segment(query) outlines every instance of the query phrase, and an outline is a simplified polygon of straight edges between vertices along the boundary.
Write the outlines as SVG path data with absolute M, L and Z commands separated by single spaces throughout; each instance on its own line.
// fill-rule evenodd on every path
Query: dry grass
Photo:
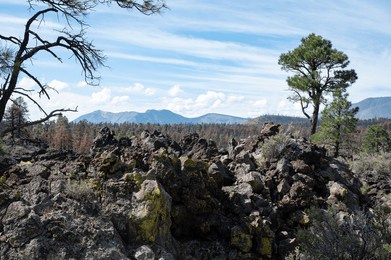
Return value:
M 391 175 L 391 153 L 385 153 L 371 154 L 363 153 L 358 156 L 358 157 L 354 159 L 352 163 L 351 162 L 352 171 L 358 175 L 361 176 L 367 172 L 375 172 L 379 174 L 384 174 Z
M 86 180 L 78 180 L 80 181 L 72 180 L 68 180 L 67 184 L 66 185 L 65 191 L 68 196 L 76 200 L 87 200 L 94 199 L 95 195 L 92 183 L 90 181 Z

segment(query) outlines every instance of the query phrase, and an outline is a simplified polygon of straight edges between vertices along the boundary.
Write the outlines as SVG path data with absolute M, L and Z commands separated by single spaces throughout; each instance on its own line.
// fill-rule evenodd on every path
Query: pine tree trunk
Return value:
M 339 154 L 341 139 L 341 125 L 338 124 L 337 127 L 336 139 L 335 144 L 335 149 L 334 156 L 336 159 L 339 155 Z
M 312 114 L 311 123 L 311 135 L 315 134 L 316 132 L 317 125 L 318 121 L 318 117 L 320 104 L 315 104 L 314 107 L 313 116 Z

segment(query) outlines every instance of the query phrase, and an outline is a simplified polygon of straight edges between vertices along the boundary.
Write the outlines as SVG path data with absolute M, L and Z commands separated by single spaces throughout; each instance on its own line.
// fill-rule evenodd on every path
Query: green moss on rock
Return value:
M 171 198 L 155 180 L 145 180 L 141 185 L 139 192 L 135 193 L 134 198 L 137 203 L 134 203 L 135 207 L 130 214 L 130 228 L 135 234 L 137 242 L 155 242 L 158 240 L 164 241 L 170 237 L 170 233 L 171 219 L 170 215 L 171 207 Z
M 1 191 L 5 190 L 9 188 L 6 184 L 7 178 L 5 176 L 1 176 L 3 177 L 0 177 L 0 191 Z
M 130 173 L 126 173 L 123 177 L 126 182 L 130 185 L 134 186 L 135 187 L 137 191 L 141 189 L 141 185 L 145 179 L 145 175 L 144 177 L 140 172 L 132 172 Z
M 122 162 L 118 156 L 113 153 L 115 152 L 107 152 L 109 153 L 103 152 L 99 157 L 100 162 L 100 166 L 99 171 L 101 171 L 108 175 L 119 173 L 126 169 L 126 165 Z
M 261 244 L 260 249 L 259 251 L 262 256 L 267 258 L 271 258 L 272 256 L 272 246 L 273 238 L 267 237 L 262 237 L 261 240 Z
M 271 259 L 272 257 L 273 249 L 274 233 L 270 228 L 270 226 L 266 225 L 265 224 L 262 228 L 260 237 L 259 238 L 259 244 L 257 250 L 257 251 L 262 257 L 262 259 Z
M 205 162 L 199 161 L 194 161 L 188 158 L 188 159 L 184 161 L 183 165 L 183 169 L 187 171 L 193 172 L 194 171 L 200 171 L 207 172 L 208 168 L 209 168 L 209 164 Z
M 231 246 L 232 246 L 245 253 L 246 253 L 250 252 L 253 245 L 252 240 L 252 236 L 244 231 L 243 229 L 238 226 L 236 226 L 232 228 L 231 233 Z

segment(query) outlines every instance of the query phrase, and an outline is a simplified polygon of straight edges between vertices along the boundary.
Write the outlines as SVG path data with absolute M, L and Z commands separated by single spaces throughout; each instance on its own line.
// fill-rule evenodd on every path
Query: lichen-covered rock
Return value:
M 129 226 L 137 241 L 145 241 L 151 243 L 164 243 L 171 240 L 171 235 L 170 231 L 171 223 L 171 197 L 156 180 L 145 180 L 141 185 L 140 190 L 133 195 L 132 204 L 132 209 L 129 213 Z
M 327 198 L 330 204 L 331 203 L 339 203 L 339 204 L 343 203 L 343 205 L 339 205 L 344 207 L 347 209 L 355 210 L 359 210 L 359 196 L 355 194 L 344 185 L 340 183 L 335 182 L 331 182 L 330 192 L 330 196 Z
M 241 227 L 237 226 L 234 226 L 231 231 L 231 245 L 236 248 L 245 253 L 249 253 L 250 252 L 253 245 L 252 240 L 252 236 L 244 231 Z

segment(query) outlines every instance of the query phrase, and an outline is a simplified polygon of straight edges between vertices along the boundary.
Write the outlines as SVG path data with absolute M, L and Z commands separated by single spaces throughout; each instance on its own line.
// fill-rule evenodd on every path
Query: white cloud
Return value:
M 52 81 L 48 83 L 48 86 L 56 90 L 56 91 L 60 91 L 69 87 L 68 83 L 57 80 L 52 80 Z
M 106 54 L 112 58 L 116 58 L 134 61 L 150 62 L 157 63 L 168 64 L 186 66 L 194 66 L 197 64 L 196 63 L 180 59 L 164 58 L 146 56 L 136 55 L 131 55 L 122 53 L 110 52 Z
M 145 87 L 140 83 L 135 83 L 133 87 L 130 87 L 130 89 L 132 89 L 137 92 L 141 92 Z
M 113 97 L 113 98 L 111 102 L 112 105 L 116 105 L 125 103 L 129 101 L 130 100 L 129 96 L 117 96 Z
M 281 98 L 277 105 L 277 110 L 276 108 L 277 113 L 281 115 L 296 116 L 304 117 L 301 110 L 300 103 L 298 102 L 292 103 L 294 102 L 292 102 L 286 98 L 282 99 Z M 312 112 L 309 110 L 306 112 L 310 114 Z
M 174 97 L 179 95 L 180 94 L 184 93 L 184 91 L 182 90 L 180 85 L 175 85 L 171 88 L 170 88 L 168 92 L 169 96 L 170 96 Z
M 26 77 L 24 77 L 20 79 L 17 85 L 19 87 L 17 88 L 30 89 L 28 90 L 35 88 L 33 87 L 37 86 L 34 80 L 31 79 Z
M 212 107 L 216 108 L 220 103 L 221 105 L 221 100 L 225 100 L 226 96 L 225 94 L 221 92 L 207 91 L 207 93 L 199 95 L 196 99 L 193 106 L 201 108 Z
M 112 29 L 102 36 L 112 40 L 114 39 L 117 41 L 141 47 L 164 51 L 168 51 L 171 53 L 179 53 L 183 55 L 190 55 L 195 57 L 216 60 L 226 60 L 256 63 L 267 61 L 274 60 L 276 55 L 272 49 L 257 47 L 241 43 L 202 39 L 202 38 L 187 37 L 157 30 L 152 30 L 134 31 L 125 34 L 123 30 L 120 31 Z
M 92 98 L 91 101 L 93 104 L 103 104 L 109 102 L 109 101 L 111 97 L 111 90 L 107 88 L 105 88 L 101 90 L 102 91 L 92 93 L 91 98 Z
M 143 84 L 139 83 L 136 83 L 132 86 L 130 86 L 122 89 L 124 92 L 132 94 L 130 93 L 139 93 L 143 91 L 144 91 L 145 88 Z
M 26 19 L 24 18 L 17 17 L 13 16 L 5 15 L 7 14 L 2 14 L 0 17 L 0 24 L 4 23 L 5 24 L 9 24 L 20 25 L 24 25 L 26 23 Z
M 256 99 L 249 102 L 248 105 L 245 106 L 246 116 L 249 117 L 253 117 L 251 118 L 262 116 L 260 115 L 268 114 L 269 106 L 271 106 L 266 98 L 261 98 L 263 99 Z
M 119 88 L 120 91 L 124 93 L 131 94 L 142 94 L 148 96 L 152 96 L 156 94 L 157 90 L 154 88 L 146 88 L 143 84 L 139 83 L 136 83 L 132 86 L 131 86 L 123 88 Z
M 76 86 L 80 88 L 83 88 L 91 86 L 89 85 L 88 85 L 86 81 L 82 80 L 84 81 L 79 81 Z
M 186 98 L 172 97 L 174 98 L 167 97 L 163 99 L 167 109 L 171 110 L 178 113 L 189 116 L 199 116 L 203 114 L 215 112 L 220 113 L 236 115 L 238 114 L 238 110 L 236 108 L 241 105 L 244 100 L 245 102 L 245 97 L 231 94 L 228 95 L 222 92 L 208 91 L 205 93 L 201 94 L 194 98 Z
M 176 97 L 171 99 L 169 98 L 164 98 L 164 102 L 166 103 L 166 108 L 173 111 L 174 112 L 181 113 L 184 115 L 193 115 L 195 111 L 194 110 L 194 101 L 190 98 L 180 98 Z
M 156 94 L 157 90 L 153 88 L 146 88 L 144 92 L 143 93 L 148 96 L 152 96 Z
M 245 100 L 245 97 L 244 96 L 230 95 L 229 97 L 228 95 L 227 102 L 228 104 L 232 104 L 237 102 L 241 102 Z
M 255 108 L 263 108 L 267 107 L 268 103 L 268 102 L 266 98 L 262 98 L 264 99 L 256 100 L 256 101 L 252 103 L 252 107 Z

